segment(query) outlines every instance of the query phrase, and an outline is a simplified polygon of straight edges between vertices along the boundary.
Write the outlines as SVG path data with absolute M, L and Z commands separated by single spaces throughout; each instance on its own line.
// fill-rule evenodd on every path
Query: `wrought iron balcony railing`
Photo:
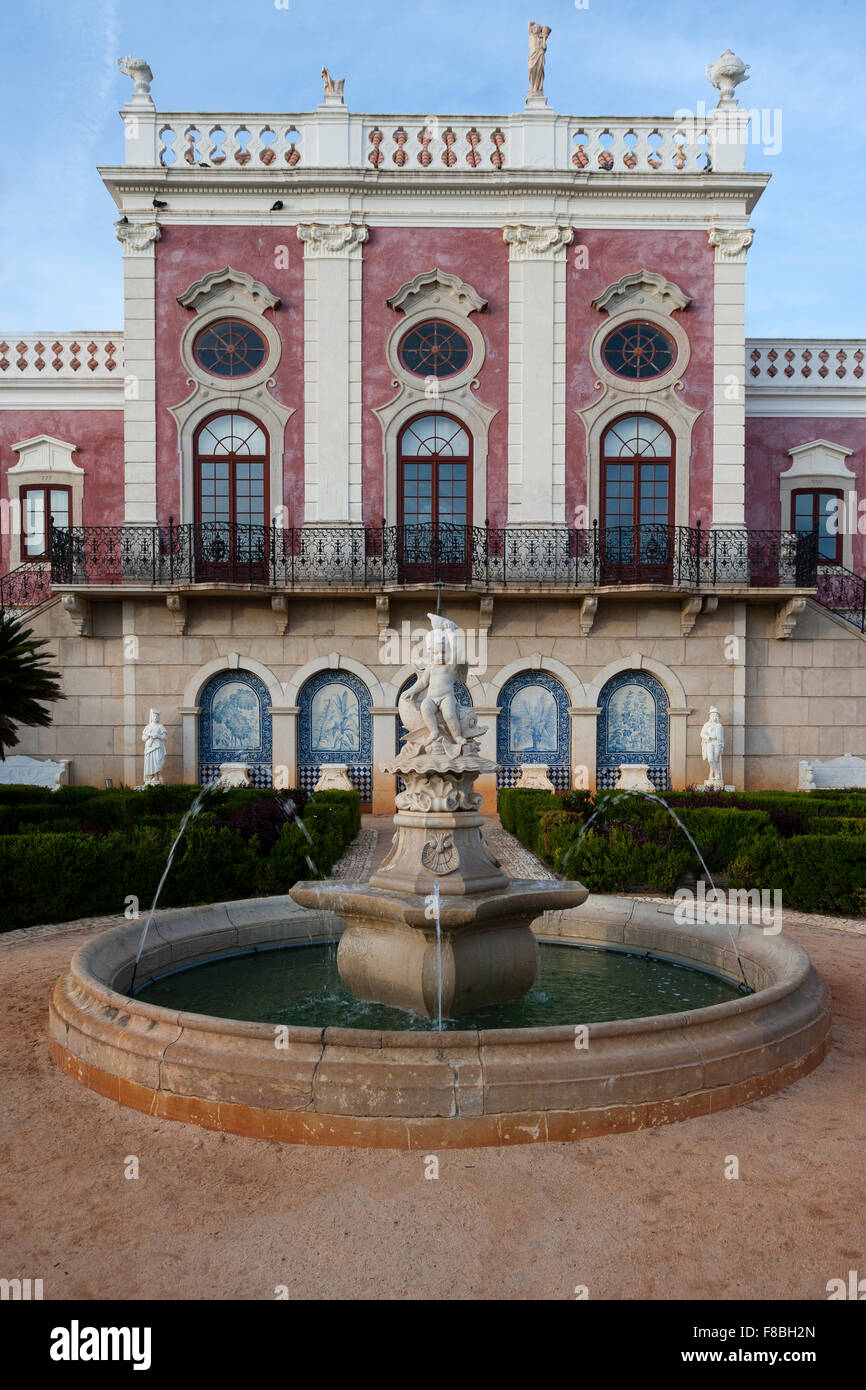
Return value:
M 743 529 L 710 531 L 689 527 L 658 525 L 579 529 L 550 526 L 475 527 L 454 525 L 269 527 L 171 523 L 166 526 L 130 526 L 53 528 L 51 543 L 51 571 L 54 584 L 103 586 L 127 584 L 151 586 L 230 583 L 275 588 L 348 586 L 361 588 L 435 583 L 476 588 L 587 588 L 648 584 L 679 587 L 815 587 L 818 582 L 816 534 Z
M 33 610 L 51 598 L 51 576 L 47 567 L 39 562 L 26 562 L 8 573 L 0 577 L 0 612 L 7 610 L 16 611 Z

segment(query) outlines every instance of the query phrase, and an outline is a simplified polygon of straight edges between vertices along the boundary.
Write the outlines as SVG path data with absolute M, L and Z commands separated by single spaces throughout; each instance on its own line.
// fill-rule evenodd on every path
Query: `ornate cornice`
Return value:
M 658 273 L 642 269 L 622 276 L 618 281 L 607 286 L 600 296 L 592 300 L 592 307 L 606 311 L 612 316 L 621 312 L 645 306 L 669 315 L 688 306 L 690 299 L 678 286 Z
M 754 239 L 754 230 L 750 227 L 733 229 L 713 227 L 709 232 L 708 243 L 716 252 L 716 260 L 737 261 L 745 261 L 747 251 Z
M 457 275 L 436 268 L 420 273 L 400 287 L 387 301 L 388 307 L 409 314 L 429 299 L 441 293 L 455 310 L 467 315 L 484 309 L 488 303 L 472 286 L 460 279 Z
M 300 223 L 297 227 L 297 239 L 303 243 L 306 258 L 319 258 L 357 256 L 361 255 L 361 247 L 368 240 L 369 234 L 367 227 L 359 220 L 343 223 L 328 223 L 320 222 Z
M 246 307 L 261 314 L 280 305 L 280 298 L 263 283 L 246 272 L 240 272 L 227 265 L 220 270 L 210 272 L 191 284 L 183 294 L 177 297 L 178 303 L 199 313 L 227 298 L 236 299 Z
M 122 245 L 124 254 L 143 256 L 152 256 L 154 252 L 154 243 L 161 238 L 161 229 L 159 223 L 155 220 L 144 222 L 129 222 L 124 218 L 114 223 L 116 236 Z
M 510 224 L 503 227 L 503 239 L 510 248 L 510 255 L 513 260 L 532 260 L 540 257 L 553 258 L 564 251 L 573 239 L 573 228 L 558 226 L 541 226 L 526 224 Z

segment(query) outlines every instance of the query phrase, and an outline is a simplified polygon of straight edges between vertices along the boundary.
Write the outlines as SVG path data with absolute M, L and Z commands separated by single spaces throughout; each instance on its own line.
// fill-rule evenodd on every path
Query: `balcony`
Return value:
M 307 526 L 300 528 L 171 523 L 166 526 L 130 526 L 53 528 L 51 544 L 52 586 L 108 590 L 238 586 L 272 590 L 384 590 L 435 585 L 478 591 L 592 590 L 636 586 L 682 589 L 814 589 L 818 582 L 817 543 L 815 534 L 756 530 L 703 530 L 699 527 L 649 525 L 617 528 L 414 526 Z

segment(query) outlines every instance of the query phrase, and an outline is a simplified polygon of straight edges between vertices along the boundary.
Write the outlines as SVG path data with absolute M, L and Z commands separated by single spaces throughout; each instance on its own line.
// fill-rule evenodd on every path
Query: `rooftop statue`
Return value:
M 545 70 L 546 47 L 547 39 L 552 31 L 550 27 L 534 22 L 529 22 L 529 55 L 528 59 L 529 85 L 529 96 L 543 95 L 543 89 Z
M 324 95 L 343 98 L 343 91 L 346 78 L 340 79 L 332 78 L 327 68 L 323 66 L 321 72 L 321 76 L 324 83 Z
M 750 65 L 744 63 L 735 55 L 731 49 L 727 49 L 713 64 L 707 64 L 705 74 L 710 83 L 718 89 L 720 100 L 736 100 L 735 87 L 745 80 L 749 80 L 747 75 Z
M 135 81 L 135 95 L 149 95 L 153 78 L 153 73 L 146 61 L 128 55 L 117 59 L 117 69 Z

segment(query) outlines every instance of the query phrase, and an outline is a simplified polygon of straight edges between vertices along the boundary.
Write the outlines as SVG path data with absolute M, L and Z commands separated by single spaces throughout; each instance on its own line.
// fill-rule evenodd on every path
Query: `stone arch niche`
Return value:
M 571 742 L 568 693 L 560 681 L 548 672 L 540 669 L 525 671 L 513 676 L 503 685 L 499 698 L 496 760 L 499 766 L 497 782 L 499 788 L 516 785 L 524 764 L 547 764 L 550 778 L 557 790 L 569 789 L 571 783 L 570 766 Z
M 219 778 L 221 764 L 231 762 L 246 764 L 250 769 L 250 777 L 254 787 L 272 786 L 273 773 L 271 697 L 265 683 L 250 671 L 239 669 L 226 669 L 210 677 L 202 689 L 199 699 L 198 734 L 198 783 L 206 786 Z
M 659 679 L 646 670 L 635 669 L 622 671 L 608 679 L 601 689 L 597 724 L 596 783 L 598 789 L 613 788 L 617 783 L 620 766 L 625 763 L 647 763 L 649 779 L 659 792 L 668 789 L 671 782 L 670 759 L 670 700 L 667 692 Z
M 314 789 L 323 764 L 346 764 L 352 785 L 359 791 L 362 803 L 372 800 L 373 767 L 372 762 L 372 697 L 366 684 L 357 676 L 343 668 L 328 668 L 310 677 L 301 688 L 298 701 L 298 784 L 310 792 Z

